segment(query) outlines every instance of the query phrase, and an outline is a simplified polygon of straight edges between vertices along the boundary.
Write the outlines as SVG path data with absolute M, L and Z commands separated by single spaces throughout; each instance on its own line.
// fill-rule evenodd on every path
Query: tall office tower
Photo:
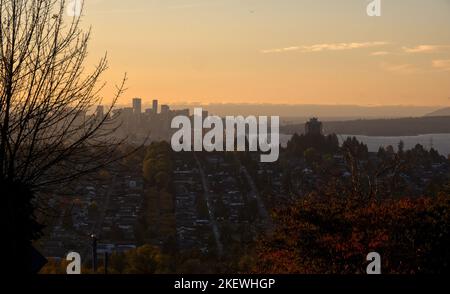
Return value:
M 161 114 L 168 114 L 170 111 L 170 107 L 167 105 L 161 105 Z
M 101 120 L 104 116 L 104 106 L 102 105 L 98 105 L 96 109 L 96 116 L 97 118 L 101 118 Z
M 153 100 L 153 106 L 152 110 L 153 108 L 153 113 L 156 114 L 158 113 L 158 100 Z
M 323 126 L 322 122 L 319 121 L 318 118 L 313 118 L 305 124 L 305 133 L 308 135 L 322 135 L 323 133 Z
M 142 100 L 139 98 L 134 98 L 133 101 L 133 110 L 134 114 L 141 114 L 142 110 Z

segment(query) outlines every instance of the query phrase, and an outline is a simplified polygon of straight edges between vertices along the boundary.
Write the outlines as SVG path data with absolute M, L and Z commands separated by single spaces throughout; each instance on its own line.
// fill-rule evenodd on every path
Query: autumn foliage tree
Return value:
M 371 251 L 381 254 L 382 273 L 446 273 L 450 271 L 450 193 L 449 184 L 440 186 L 440 192 L 421 196 L 412 196 L 394 185 L 398 180 L 398 174 L 408 167 L 408 163 L 414 160 L 446 160 L 434 154 L 433 149 L 429 152 L 418 146 L 410 151 L 406 151 L 400 146 L 398 154 L 394 150 L 384 152 L 378 165 L 371 166 L 368 156 L 367 147 L 353 138 L 348 138 L 340 149 L 344 155 L 345 165 L 351 176 L 346 180 L 341 177 L 333 177 L 326 183 L 276 209 L 273 214 L 276 224 L 274 233 L 264 237 L 257 242 L 254 272 L 261 273 L 354 274 L 365 273 L 368 263 L 367 256 Z M 421 155 L 415 156 L 418 151 Z
M 365 273 L 367 264 L 366 257 L 369 252 L 379 252 L 382 258 L 382 273 L 442 273 L 450 271 L 450 194 L 442 193 L 437 197 L 430 197 L 393 199 L 363 203 L 341 194 L 331 193 L 327 195 L 319 195 L 314 193 L 290 206 L 275 212 L 277 227 L 274 234 L 259 241 L 257 261 L 254 272 L 271 273 L 346 274 Z

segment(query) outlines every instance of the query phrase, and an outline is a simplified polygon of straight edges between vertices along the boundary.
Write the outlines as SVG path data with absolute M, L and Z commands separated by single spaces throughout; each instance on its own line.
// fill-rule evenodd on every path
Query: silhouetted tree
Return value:
M 85 114 L 102 101 L 99 92 L 105 84 L 99 84 L 100 75 L 107 69 L 107 60 L 104 56 L 90 73 L 85 71 L 85 62 L 88 52 L 88 43 L 91 33 L 80 30 L 80 16 L 75 16 L 66 21 L 64 0 L 0 0 L 0 187 L 4 202 L 1 206 L 1 215 L 5 218 L 3 235 L 7 236 L 8 267 L 18 272 L 28 271 L 29 259 L 25 256 L 32 240 L 39 237 L 41 227 L 36 221 L 34 215 L 37 204 L 41 203 L 36 197 L 43 188 L 70 180 L 96 169 L 114 160 L 115 147 L 123 141 L 113 138 L 112 134 L 117 124 L 109 119 L 112 108 L 123 91 L 124 79 L 103 118 Z

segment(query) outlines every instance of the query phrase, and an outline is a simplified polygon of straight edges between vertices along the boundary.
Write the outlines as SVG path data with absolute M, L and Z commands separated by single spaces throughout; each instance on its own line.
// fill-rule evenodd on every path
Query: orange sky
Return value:
M 107 50 L 111 67 L 104 77 L 109 83 L 104 96 L 109 97 L 113 86 L 126 71 L 129 77 L 128 90 L 120 102 L 125 103 L 137 95 L 147 101 L 157 97 L 166 103 L 189 102 L 211 103 L 224 102 L 238 102 L 310 104 L 405 105 L 450 105 L 450 0 L 398 0 L 394 1 L 382 0 L 382 17 L 368 17 L 366 13 L 367 0 L 154 0 L 85 0 L 84 25 L 93 27 L 89 63 L 93 63 Z

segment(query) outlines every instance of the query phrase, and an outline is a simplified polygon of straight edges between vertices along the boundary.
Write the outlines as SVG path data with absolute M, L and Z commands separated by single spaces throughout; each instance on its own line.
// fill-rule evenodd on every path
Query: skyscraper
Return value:
M 311 118 L 305 125 L 305 133 L 308 135 L 322 135 L 323 133 L 323 126 L 322 122 L 319 121 L 318 118 Z
M 153 106 L 152 110 L 153 108 L 153 113 L 156 114 L 158 113 L 158 100 L 153 100 Z
M 141 114 L 142 110 L 142 100 L 139 98 L 134 98 L 133 101 L 133 110 L 134 114 Z
M 161 114 L 168 114 L 170 111 L 170 107 L 167 105 L 161 105 Z

